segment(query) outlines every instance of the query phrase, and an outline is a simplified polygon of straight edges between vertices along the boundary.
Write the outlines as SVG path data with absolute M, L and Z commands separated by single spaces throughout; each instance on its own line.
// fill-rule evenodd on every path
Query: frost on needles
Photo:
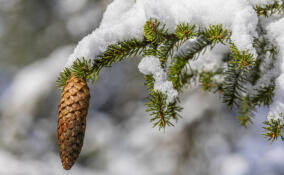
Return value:
M 143 73 L 148 91 L 148 101 L 145 106 L 151 117 L 151 122 L 160 129 L 169 126 L 173 126 L 180 116 L 181 107 L 179 98 L 188 87 L 199 87 L 203 90 L 215 93 L 219 93 L 224 103 L 234 110 L 239 111 L 237 116 L 242 126 L 248 126 L 257 115 L 267 115 L 268 119 L 264 123 L 264 136 L 269 140 L 273 141 L 282 136 L 284 129 L 284 75 L 284 23 L 283 12 L 284 0 L 271 1 L 265 0 L 254 1 L 242 0 L 229 1 L 225 0 L 182 0 L 178 1 L 170 0 L 163 1 L 143 0 L 115 0 L 106 10 L 100 27 L 80 41 L 74 52 L 70 57 L 66 67 L 61 73 L 58 79 L 58 86 L 64 86 L 72 71 L 77 76 L 82 78 L 96 80 L 102 68 L 110 66 L 114 63 L 129 58 L 142 58 L 138 66 L 141 73 Z M 269 114 L 260 114 L 257 109 L 266 107 L 270 109 Z

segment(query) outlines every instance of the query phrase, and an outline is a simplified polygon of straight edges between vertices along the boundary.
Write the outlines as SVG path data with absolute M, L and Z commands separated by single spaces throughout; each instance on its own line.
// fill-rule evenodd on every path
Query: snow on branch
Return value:
M 268 33 L 276 43 L 279 47 L 279 52 L 278 59 L 281 71 L 282 72 L 280 76 L 276 79 L 276 83 L 275 96 L 274 100 L 270 107 L 270 112 L 268 116 L 269 120 L 273 119 L 280 120 L 283 125 L 284 123 L 284 118 L 280 114 L 284 112 L 284 73 L 283 75 L 284 69 L 284 32 L 283 34 L 284 28 L 284 18 L 283 18 L 278 21 L 272 23 L 267 26 L 268 32 Z
M 167 104 L 174 101 L 174 99 L 178 96 L 178 92 L 173 88 L 173 86 L 172 82 L 168 81 L 167 80 L 167 73 L 162 69 L 161 64 L 158 58 L 151 56 L 146 56 L 148 57 L 144 57 L 139 64 L 138 69 L 139 67 L 140 72 L 146 75 L 153 75 L 153 76 L 155 80 L 154 86 L 154 90 L 161 92 L 167 96 Z
M 199 85 L 201 89 L 220 93 L 224 103 L 238 110 L 238 118 L 243 126 L 247 126 L 252 120 L 255 114 L 256 106 L 270 106 L 270 112 L 265 123 L 266 136 L 273 140 L 281 136 L 284 125 L 282 114 L 284 110 L 284 56 L 284 34 L 284 19 L 276 15 L 270 18 L 272 14 L 280 14 L 284 11 L 283 0 L 277 0 L 273 1 L 265 0 L 250 1 L 246 0 L 178 0 L 165 0 L 161 1 L 151 0 L 115 0 L 107 8 L 100 26 L 80 41 L 74 51 L 69 57 L 66 67 L 58 79 L 59 85 L 64 86 L 66 80 L 72 71 L 78 76 L 95 80 L 102 68 L 110 66 L 114 63 L 138 55 L 143 57 L 138 67 L 145 76 L 145 83 L 148 89 L 148 96 L 147 111 L 154 117 L 150 120 L 160 128 L 173 125 L 170 120 L 177 119 L 182 108 L 178 106 L 179 98 L 186 86 L 192 83 Z M 213 53 L 213 49 L 219 50 L 219 54 Z
M 172 0 L 157 1 L 149 0 L 116 0 L 109 5 L 105 13 L 102 21 L 100 27 L 95 30 L 80 41 L 74 51 L 70 56 L 66 66 L 71 66 L 74 60 L 81 58 L 94 59 L 99 54 L 105 51 L 108 45 L 113 44 L 117 42 L 134 38 L 141 40 L 143 39 L 143 27 L 146 21 L 151 18 L 155 18 L 167 26 L 168 30 L 171 32 L 175 31 L 176 26 L 182 22 L 186 22 L 190 24 L 196 24 L 199 26 L 208 26 L 211 24 L 221 24 L 232 31 L 232 39 L 236 46 L 241 50 L 249 49 L 252 54 L 257 55 L 252 45 L 253 37 L 257 36 L 256 27 L 258 20 L 257 15 L 252 6 L 247 0 L 237 0 L 233 1 L 223 0 L 178 0 L 180 1 Z

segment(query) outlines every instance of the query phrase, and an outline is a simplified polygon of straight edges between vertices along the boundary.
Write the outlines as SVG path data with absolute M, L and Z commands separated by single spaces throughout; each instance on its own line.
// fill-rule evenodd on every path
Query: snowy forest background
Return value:
M 146 92 L 143 77 L 137 68 L 139 61 L 134 59 L 115 64 L 111 69 L 104 69 L 95 85 L 91 85 L 91 102 L 87 122 L 86 134 L 83 148 L 80 157 L 72 170 L 67 172 L 62 169 L 57 149 L 56 129 L 57 117 L 57 104 L 61 93 L 55 86 L 56 79 L 79 40 L 99 26 L 104 11 L 111 0 L 40 0 L 0 0 L 0 175 L 72 174 L 93 175 L 237 175 L 284 175 L 284 147 L 281 141 L 270 144 L 262 137 L 262 122 L 266 119 L 264 115 L 257 115 L 253 122 L 248 128 L 241 127 L 233 112 L 223 104 L 218 96 L 202 92 L 197 89 L 189 90 L 181 100 L 184 108 L 182 114 L 183 118 L 179 120 L 175 127 L 169 127 L 164 132 L 152 127 L 144 107 Z

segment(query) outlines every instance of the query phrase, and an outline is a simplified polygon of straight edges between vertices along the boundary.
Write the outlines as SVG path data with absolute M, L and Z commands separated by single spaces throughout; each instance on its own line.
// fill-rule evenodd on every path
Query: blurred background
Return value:
M 235 113 L 222 104 L 220 98 L 216 95 L 210 94 L 194 89 L 188 91 L 182 98 L 183 116 L 177 123 L 175 127 L 168 128 L 164 131 L 159 131 L 149 122 L 150 116 L 145 112 L 146 92 L 143 77 L 137 70 L 138 58 L 125 61 L 103 70 L 98 81 L 94 85 L 90 84 L 91 94 L 91 102 L 87 119 L 87 126 L 84 144 L 80 157 L 74 167 L 69 171 L 63 170 L 58 153 L 56 132 L 57 126 L 57 106 L 60 96 L 60 92 L 56 87 L 55 81 L 59 73 L 63 68 L 68 57 L 71 53 L 79 40 L 99 26 L 105 9 L 112 0 L 0 0 L 0 175 L 59 175 L 64 174 L 79 175 L 284 175 L 284 147 L 281 141 L 271 144 L 265 140 L 261 134 L 265 114 L 268 110 L 264 108 L 258 110 L 263 115 L 257 115 L 252 124 L 247 129 L 239 126 Z

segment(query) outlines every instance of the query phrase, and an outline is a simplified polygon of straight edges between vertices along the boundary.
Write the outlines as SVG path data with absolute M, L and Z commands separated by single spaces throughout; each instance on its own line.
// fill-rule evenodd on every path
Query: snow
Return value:
M 222 60 L 222 59 L 227 52 L 228 54 L 228 47 L 223 47 L 225 46 L 221 44 L 217 44 L 210 52 L 206 52 L 203 54 L 201 54 L 197 60 L 190 60 L 189 62 L 191 69 L 193 69 L 201 72 L 202 71 L 215 71 L 217 68 L 225 66 L 223 61 Z M 190 45 L 189 46 L 190 48 Z M 212 59 L 213 58 L 215 59 Z
M 252 53 L 254 57 L 257 57 L 256 52 L 252 45 L 253 37 L 257 37 L 256 27 L 258 22 L 258 18 L 256 13 L 253 8 L 255 2 L 244 0 L 233 0 L 229 1 L 225 0 L 206 0 L 202 1 L 196 0 L 182 0 L 178 1 L 172 0 L 159 1 L 147 0 L 114 0 L 107 8 L 104 14 L 103 19 L 99 27 L 90 34 L 86 36 L 80 41 L 72 54 L 70 55 L 66 66 L 71 66 L 74 60 L 78 58 L 94 59 L 99 54 L 105 51 L 108 45 L 120 41 L 128 39 L 135 38 L 139 40 L 143 40 L 143 27 L 146 21 L 151 18 L 155 18 L 162 23 L 165 24 L 170 32 L 174 32 L 177 24 L 184 22 L 186 22 L 200 26 L 207 26 L 211 24 L 221 24 L 232 31 L 232 40 L 238 49 L 243 50 L 247 50 Z M 157 70 L 153 72 L 147 72 L 146 67 L 139 64 L 140 71 L 145 74 L 153 74 L 155 78 L 155 90 L 158 90 L 168 95 L 168 100 L 171 101 L 176 97 L 177 93 L 172 87 L 171 83 L 167 81 L 166 73 L 161 71 L 160 67 L 156 65 Z M 195 64 L 206 69 L 209 67 L 218 67 L 220 60 L 215 60 L 210 57 L 212 64 L 210 65 L 203 61 L 202 64 L 197 63 Z M 260 0 L 258 4 L 267 4 L 269 1 Z M 149 69 L 158 62 L 151 58 L 154 64 L 150 65 Z M 140 63 L 146 62 L 146 58 L 145 60 Z
M 281 72 L 282 72 L 280 76 L 276 79 L 276 83 L 275 94 L 274 100 L 270 107 L 270 111 L 268 115 L 268 120 L 275 119 L 280 119 L 283 124 L 284 122 L 283 117 L 279 116 L 280 113 L 283 113 L 284 109 L 284 73 L 283 75 L 284 69 L 284 32 L 283 34 L 284 28 L 284 18 L 272 23 L 267 26 L 268 34 L 269 35 L 274 39 L 276 43 L 279 47 L 279 56 L 278 56 Z
M 148 57 L 144 57 L 141 61 L 138 66 L 140 72 L 146 75 L 153 74 L 157 74 L 159 72 L 163 72 L 162 67 L 161 67 L 159 59 L 153 56 L 146 56 Z
M 272 3 L 272 1 L 270 0 L 249 0 L 249 2 L 253 5 L 257 5 L 264 6 Z
M 171 102 L 178 96 L 178 92 L 173 88 L 173 86 L 172 82 L 168 81 L 167 80 L 167 75 L 166 73 L 161 66 L 159 59 L 153 56 L 145 56 L 141 61 L 138 66 L 140 72 L 146 75 L 153 75 L 153 76 L 155 80 L 154 86 L 154 90 L 159 91 L 166 95 L 167 95 L 167 104 Z
M 258 22 L 258 20 L 257 16 L 255 12 L 250 6 L 246 6 L 244 5 L 242 10 L 241 10 L 236 14 L 234 18 L 234 22 L 232 26 L 232 34 L 231 38 L 239 50 L 246 50 L 248 49 L 254 56 L 255 57 L 257 56 L 256 52 L 252 45 L 253 39 L 252 35 L 256 38 L 257 34 L 255 30 Z
M 202 0 L 182 0 L 178 1 L 174 0 L 166 0 L 162 1 L 154 0 L 114 0 L 108 7 L 105 13 L 102 21 L 100 27 L 95 30 L 90 34 L 84 37 L 78 44 L 74 51 L 70 56 L 66 66 L 70 66 L 75 59 L 84 57 L 90 59 L 94 59 L 96 55 L 104 52 L 107 46 L 118 41 L 134 38 L 142 40 L 143 38 L 143 26 L 146 21 L 151 18 L 156 18 L 167 26 L 170 32 L 174 31 L 177 24 L 184 22 L 186 22 L 200 26 L 207 26 L 210 24 L 222 24 L 227 28 L 232 30 L 232 39 L 236 46 L 241 50 L 248 50 L 256 56 L 255 51 L 252 46 L 252 41 L 253 37 L 257 36 L 255 31 L 258 20 L 257 16 L 253 8 L 251 3 L 246 0 Z M 261 3 L 265 3 L 267 1 L 261 1 Z
M 177 24 L 185 22 L 199 26 L 207 26 L 211 24 L 221 24 L 226 28 L 232 31 L 231 39 L 238 49 L 249 51 L 256 58 L 257 54 L 253 46 L 253 38 L 258 36 L 256 30 L 259 20 L 256 13 L 253 8 L 256 5 L 264 6 L 273 2 L 270 0 L 216 0 L 166 0 L 162 1 L 156 0 L 115 0 L 107 7 L 102 20 L 100 26 L 91 33 L 83 38 L 78 44 L 74 51 L 69 57 L 66 66 L 71 66 L 75 59 L 80 58 L 94 59 L 99 54 L 105 51 L 108 45 L 120 41 L 128 39 L 135 38 L 139 40 L 143 40 L 143 27 L 146 21 L 151 18 L 155 18 L 167 27 L 169 32 L 174 32 Z M 168 102 L 172 101 L 177 96 L 177 92 L 173 89 L 172 85 L 167 79 L 166 74 L 161 68 L 157 59 L 150 57 L 145 57 L 139 65 L 139 70 L 145 74 L 153 74 L 155 79 L 155 89 L 168 95 Z M 276 42 L 280 47 L 280 54 L 282 67 L 282 73 L 284 70 L 283 52 L 284 48 L 284 37 L 281 32 L 284 28 L 283 19 L 279 20 L 276 19 L 270 20 L 265 19 L 263 25 L 268 25 L 268 34 L 275 38 Z M 271 107 L 268 117 L 270 119 L 284 110 L 284 73 L 276 81 L 276 91 L 275 99 Z M 206 70 L 213 70 L 222 64 L 218 55 L 222 54 L 227 51 L 220 53 L 211 52 L 206 55 L 211 57 L 207 59 L 201 59 L 191 63 L 192 67 L 199 71 Z M 256 86 L 266 85 L 271 77 L 277 75 L 279 69 L 276 69 L 271 72 L 267 72 L 259 81 Z M 215 77 L 221 81 L 222 77 Z M 253 86 L 249 92 L 253 93 Z

